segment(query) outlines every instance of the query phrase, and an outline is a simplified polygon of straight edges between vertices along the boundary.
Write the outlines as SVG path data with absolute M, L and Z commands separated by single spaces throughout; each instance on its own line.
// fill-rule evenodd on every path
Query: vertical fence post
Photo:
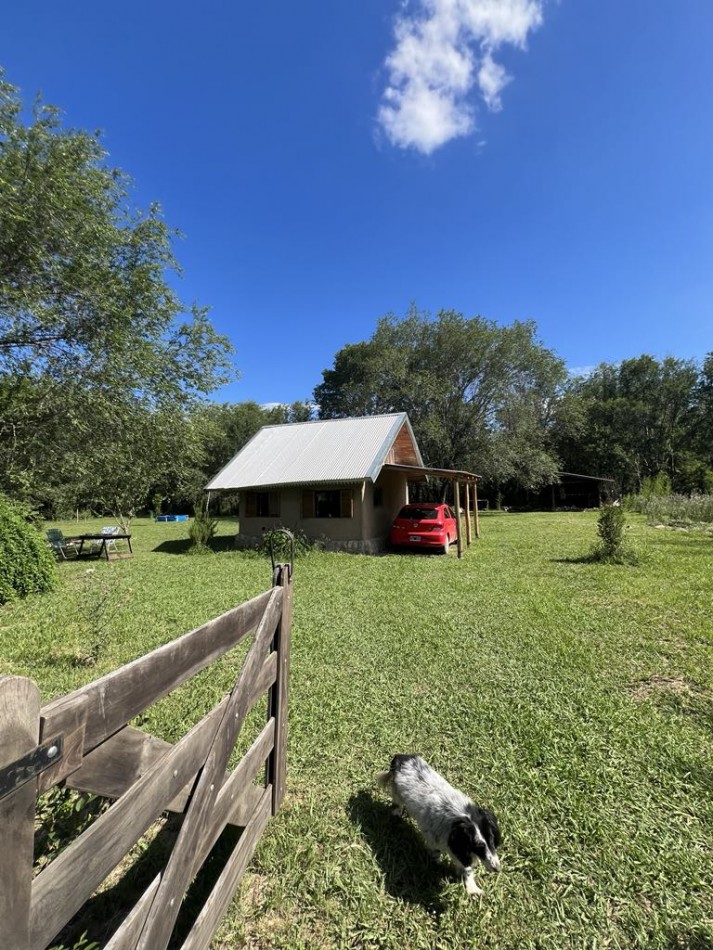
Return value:
M 29 921 L 33 863 L 34 823 L 38 779 L 34 778 L 0 799 L 0 837 L 2 844 L 0 851 L 0 921 L 2 925 L 2 944 L 15 950 L 25 950 L 29 945 Z M 40 717 L 40 693 L 35 683 L 24 677 L 7 676 L 0 678 L 0 769 L 5 769 L 35 749 L 39 741 Z
M 273 643 L 273 648 L 278 654 L 276 683 L 270 689 L 268 701 L 268 717 L 275 717 L 275 746 L 268 759 L 266 775 L 266 784 L 272 784 L 272 815 L 276 814 L 285 795 L 287 763 L 286 758 L 288 714 L 288 695 L 292 614 L 292 570 L 289 564 L 281 564 L 276 567 L 274 584 L 283 588 L 282 612 Z

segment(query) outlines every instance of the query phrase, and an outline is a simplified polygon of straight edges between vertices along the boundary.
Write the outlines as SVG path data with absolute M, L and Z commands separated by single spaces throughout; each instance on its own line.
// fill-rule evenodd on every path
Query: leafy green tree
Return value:
M 520 321 L 504 327 L 480 317 L 468 318 L 454 311 L 440 311 L 434 319 L 413 307 L 403 320 L 391 314 L 381 319 L 371 340 L 345 347 L 336 354 L 333 368 L 323 372 L 323 381 L 313 393 L 322 418 L 407 411 L 426 462 L 432 466 L 476 471 L 498 484 L 513 481 L 530 488 L 549 480 L 556 469 L 556 459 L 546 444 L 552 402 L 566 375 L 562 361 L 538 342 L 534 323 Z
M 683 472 L 690 464 L 691 433 L 695 417 L 696 391 L 700 371 L 694 362 L 667 357 L 660 362 L 647 354 L 618 364 L 601 364 L 589 377 L 573 380 L 562 399 L 565 408 L 560 422 L 555 425 L 554 444 L 567 470 L 617 478 L 624 491 L 638 491 L 645 480 L 666 472 L 675 488 L 679 487 Z
M 232 375 L 230 342 L 215 332 L 203 307 L 184 308 L 169 279 L 179 271 L 171 247 L 177 234 L 166 225 L 156 204 L 141 212 L 129 202 L 130 181 L 124 173 L 108 165 L 99 135 L 62 127 L 58 110 L 37 101 L 30 122 L 24 123 L 18 90 L 0 78 L 0 345 L 0 486 L 16 496 L 34 500 L 60 482 L 67 500 L 87 493 L 98 502 L 98 491 L 123 469 L 126 487 L 134 477 L 127 458 L 135 463 L 141 450 L 141 468 L 154 467 L 154 481 L 164 477 L 160 452 L 152 452 L 138 436 L 153 427 L 163 432 L 165 415 L 184 412 Z M 135 507 L 143 475 L 121 503 Z M 48 480 L 48 455 L 56 477 Z

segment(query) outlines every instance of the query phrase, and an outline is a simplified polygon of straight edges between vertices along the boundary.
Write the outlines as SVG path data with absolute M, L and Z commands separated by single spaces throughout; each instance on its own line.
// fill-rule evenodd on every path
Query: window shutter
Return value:
M 246 493 L 245 504 L 245 517 L 252 518 L 257 517 L 257 493 L 250 491 Z
M 269 516 L 272 517 L 280 517 L 280 492 L 269 492 L 268 506 Z
M 305 490 L 302 494 L 302 517 L 303 519 L 315 517 L 315 504 L 314 493 L 313 491 Z
M 351 489 L 345 489 L 340 491 L 340 518 L 353 518 L 353 493 Z

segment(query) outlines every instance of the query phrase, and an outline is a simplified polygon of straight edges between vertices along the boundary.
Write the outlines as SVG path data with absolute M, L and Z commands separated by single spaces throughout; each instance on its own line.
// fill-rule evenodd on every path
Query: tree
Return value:
M 454 311 L 440 311 L 434 319 L 412 306 L 404 320 L 391 315 L 381 318 L 370 341 L 346 346 L 336 354 L 333 369 L 326 370 L 314 394 L 322 418 L 407 411 L 425 460 L 431 466 L 476 471 L 498 484 L 513 481 L 530 488 L 538 486 L 553 477 L 557 460 L 547 448 L 547 429 L 552 400 L 565 377 L 563 362 L 538 342 L 534 323 L 516 322 L 506 328 L 479 317 L 469 319 Z
M 124 173 L 108 166 L 99 135 L 62 127 L 58 111 L 37 101 L 29 124 L 23 124 L 18 91 L 0 77 L 0 341 L 0 473 L 0 486 L 31 501 L 42 494 L 48 449 L 54 448 L 53 469 L 61 468 L 67 493 L 79 493 L 81 484 L 74 484 L 79 465 L 84 486 L 118 472 L 113 454 L 88 451 L 87 433 L 99 430 L 116 452 L 135 448 L 136 433 L 127 422 L 135 410 L 143 425 L 149 413 L 182 413 L 232 375 L 229 341 L 215 332 L 203 307 L 184 308 L 168 279 L 179 270 L 171 246 L 176 234 L 164 222 L 157 204 L 144 211 L 133 208 L 129 200 L 130 181 Z M 149 452 L 145 465 L 158 458 Z
M 555 445 L 568 470 L 617 478 L 624 491 L 638 491 L 644 480 L 665 471 L 676 488 L 682 488 L 683 474 L 690 465 L 691 432 L 695 417 L 696 391 L 699 373 L 695 362 L 668 357 L 660 362 L 647 354 L 615 364 L 601 364 L 589 377 L 573 380 L 563 400 L 570 420 L 577 419 L 577 425 L 557 426 Z

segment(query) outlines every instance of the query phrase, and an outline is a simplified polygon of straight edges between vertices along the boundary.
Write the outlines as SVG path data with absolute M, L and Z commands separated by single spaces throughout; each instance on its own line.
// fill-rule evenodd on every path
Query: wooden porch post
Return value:
M 474 506 L 475 528 L 475 537 L 480 539 L 479 516 L 478 502 L 477 489 L 477 479 L 474 483 Z
M 466 524 L 466 541 L 467 547 L 470 547 L 471 541 L 471 525 L 470 502 L 470 486 L 468 482 L 464 482 L 465 498 Z
M 460 503 L 460 484 L 458 480 L 454 478 L 454 496 L 456 512 L 457 536 L 457 554 L 459 559 L 462 558 L 463 549 L 462 538 L 461 516 Z

